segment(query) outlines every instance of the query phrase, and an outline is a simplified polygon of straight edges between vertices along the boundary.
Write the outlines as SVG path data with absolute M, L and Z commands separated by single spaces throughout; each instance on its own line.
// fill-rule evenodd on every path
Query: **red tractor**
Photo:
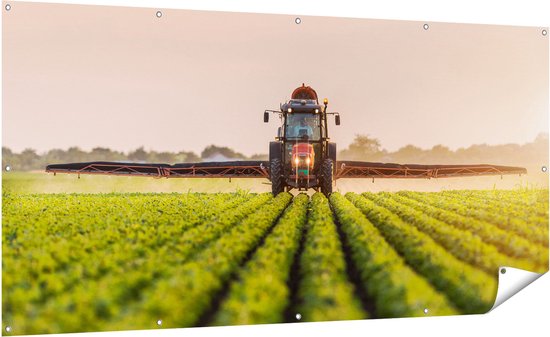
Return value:
M 289 101 L 281 105 L 280 111 L 268 110 L 264 111 L 264 122 L 269 122 L 269 113 L 278 113 L 283 122 L 278 134 L 277 141 L 270 142 L 269 155 L 270 178 L 272 185 L 273 194 L 277 194 L 286 189 L 306 190 L 311 188 L 319 190 L 328 195 L 332 192 L 333 181 L 335 173 L 336 161 L 336 144 L 329 142 L 328 131 L 328 115 L 335 115 L 336 126 L 340 124 L 340 115 L 336 112 L 327 112 L 328 100 L 324 99 L 323 105 L 319 104 L 317 93 L 311 87 L 303 85 L 294 90 Z

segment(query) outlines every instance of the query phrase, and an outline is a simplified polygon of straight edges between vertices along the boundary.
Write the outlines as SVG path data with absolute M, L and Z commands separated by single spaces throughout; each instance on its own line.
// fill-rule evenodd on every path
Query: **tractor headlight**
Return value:
M 288 108 L 287 111 L 289 113 L 293 112 L 292 111 L 292 108 Z
M 309 166 L 311 162 L 311 160 L 308 156 L 308 158 L 306 158 L 306 164 Z
M 299 159 L 297 156 L 294 160 L 296 166 L 299 165 Z

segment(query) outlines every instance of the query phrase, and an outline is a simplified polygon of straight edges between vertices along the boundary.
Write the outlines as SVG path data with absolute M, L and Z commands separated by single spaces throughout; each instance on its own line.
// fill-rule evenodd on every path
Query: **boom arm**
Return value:
M 46 166 L 46 172 L 79 174 L 93 174 L 152 177 L 159 178 L 269 178 L 269 161 L 230 161 L 228 162 L 216 162 L 184 163 L 171 165 L 156 163 L 86 162 L 82 163 L 55 164 Z M 354 161 L 338 161 L 336 165 L 334 179 L 351 178 L 433 178 L 471 176 L 517 174 L 527 174 L 526 168 L 483 164 L 477 165 L 430 165 L 385 163 Z
M 46 172 L 60 173 L 87 174 L 119 175 L 124 176 L 140 176 L 160 178 L 220 178 L 224 177 L 253 178 L 269 178 L 268 169 L 269 164 L 265 161 L 235 161 L 231 162 L 218 162 L 184 163 L 171 165 L 154 163 L 149 164 L 133 163 L 107 162 L 91 162 L 47 165 Z
M 335 179 L 344 178 L 436 178 L 468 176 L 496 175 L 513 174 L 527 174 L 527 169 L 520 167 L 502 166 L 482 164 L 474 165 L 430 165 L 408 164 L 381 163 L 373 162 L 348 161 L 339 161 L 337 164 Z

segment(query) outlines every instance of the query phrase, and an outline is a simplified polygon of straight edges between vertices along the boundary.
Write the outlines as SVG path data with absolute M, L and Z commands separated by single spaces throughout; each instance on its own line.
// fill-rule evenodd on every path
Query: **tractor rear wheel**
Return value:
M 283 170 L 282 161 L 278 158 L 273 158 L 270 163 L 270 175 L 272 187 L 272 192 L 275 197 L 280 193 L 284 191 Z
M 333 174 L 333 161 L 330 159 L 326 159 L 322 162 L 321 169 L 321 177 L 320 181 L 321 185 L 321 191 L 324 195 L 328 197 L 332 192 Z

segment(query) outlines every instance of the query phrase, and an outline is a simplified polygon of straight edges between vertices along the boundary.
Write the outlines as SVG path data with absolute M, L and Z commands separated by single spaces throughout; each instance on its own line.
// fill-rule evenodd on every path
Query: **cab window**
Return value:
M 312 141 L 316 141 L 320 140 L 320 119 L 318 114 L 302 113 L 294 113 L 292 114 L 288 114 L 287 116 L 285 128 L 285 135 L 287 139 L 296 140 Z

